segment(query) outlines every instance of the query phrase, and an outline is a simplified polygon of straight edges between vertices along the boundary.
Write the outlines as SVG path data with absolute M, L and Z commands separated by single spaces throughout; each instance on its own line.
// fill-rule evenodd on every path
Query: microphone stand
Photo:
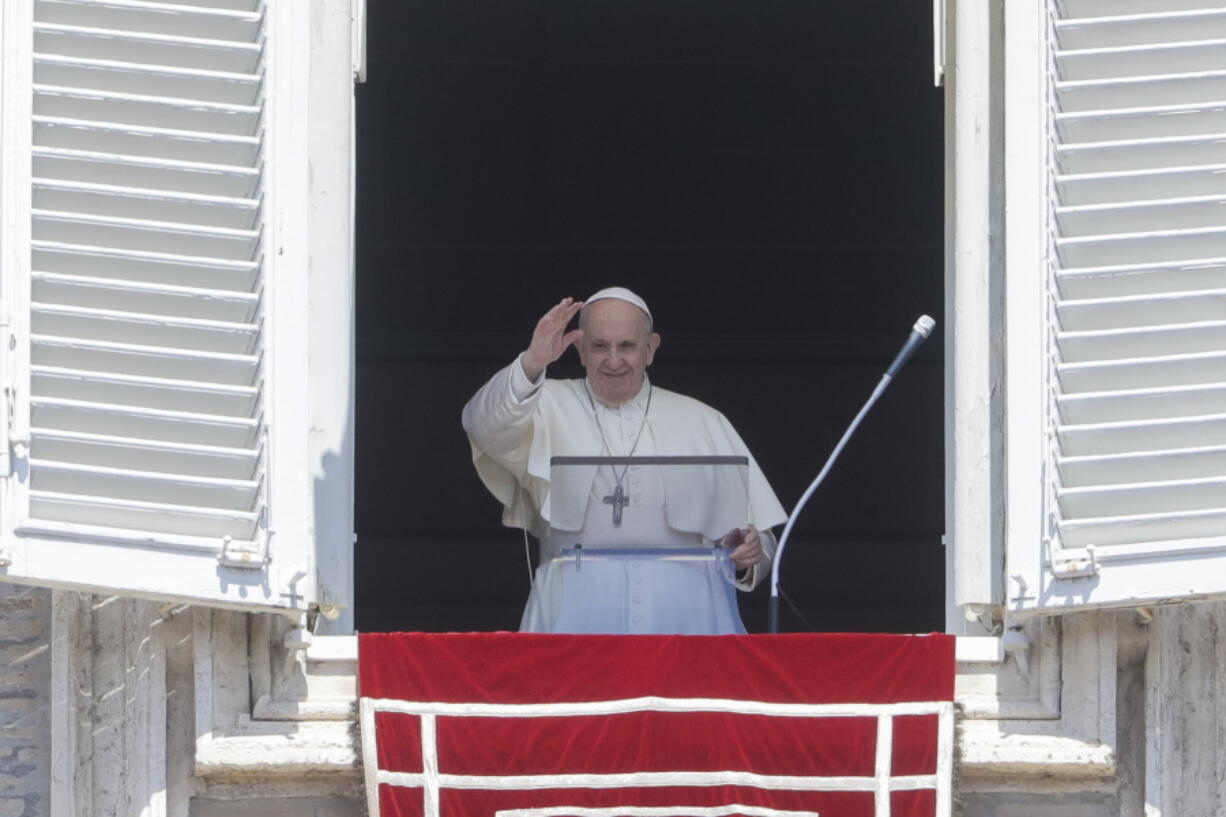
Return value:
M 842 436 L 819 473 L 807 488 L 789 517 L 775 551 L 771 574 L 768 614 L 769 633 L 779 633 L 779 577 L 782 558 L 793 527 L 801 511 L 818 487 L 822 483 L 840 454 L 868 412 L 888 387 L 897 373 L 918 347 L 929 335 L 936 322 L 930 317 L 924 314 L 917 321 L 906 343 Z

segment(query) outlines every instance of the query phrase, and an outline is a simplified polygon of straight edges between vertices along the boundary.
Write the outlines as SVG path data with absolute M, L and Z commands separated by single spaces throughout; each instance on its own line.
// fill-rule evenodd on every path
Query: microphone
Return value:
M 771 633 L 779 633 L 779 599 L 780 591 L 779 578 L 782 558 L 794 524 L 802 509 L 824 479 L 847 443 L 859 426 L 864 417 L 892 381 L 895 376 L 923 341 L 927 339 L 935 325 L 934 319 L 927 315 L 922 315 L 916 322 L 908 339 L 866 402 L 845 432 L 828 458 L 822 469 L 804 493 L 789 517 L 775 550 L 770 581 L 770 596 L 768 602 L 768 626 Z
M 921 315 L 916 322 L 908 339 L 892 363 L 887 371 L 886 376 L 892 380 L 917 349 L 929 336 L 935 324 L 935 320 L 927 315 Z

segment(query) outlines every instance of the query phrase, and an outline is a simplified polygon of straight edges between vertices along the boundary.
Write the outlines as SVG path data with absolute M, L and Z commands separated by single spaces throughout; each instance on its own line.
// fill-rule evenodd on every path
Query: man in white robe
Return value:
M 631 291 L 616 286 L 596 293 L 585 303 L 566 298 L 539 320 L 528 349 L 486 383 L 466 405 L 462 416 L 479 476 L 504 507 L 503 524 L 528 530 L 541 539 L 541 560 L 520 629 L 531 632 L 695 633 L 744 633 L 732 587 L 748 591 L 768 575 L 775 542 L 768 529 L 785 521 L 786 514 L 740 437 L 721 413 L 692 398 L 652 386 L 646 372 L 660 343 L 647 304 Z M 670 469 L 639 465 L 567 470 L 568 478 L 555 485 L 551 460 L 558 456 L 653 456 L 738 456 L 748 459 L 739 476 L 686 480 Z M 724 544 L 739 576 L 725 575 L 716 561 L 671 562 L 631 559 L 599 563 L 583 562 L 580 582 L 573 559 L 561 559 L 562 549 L 578 542 L 626 548 L 641 546 L 697 547 Z M 575 380 L 545 379 L 545 369 L 573 344 L 577 349 L 587 377 Z M 725 511 L 740 504 L 748 525 L 730 529 Z M 575 314 L 580 314 L 579 329 L 565 331 Z

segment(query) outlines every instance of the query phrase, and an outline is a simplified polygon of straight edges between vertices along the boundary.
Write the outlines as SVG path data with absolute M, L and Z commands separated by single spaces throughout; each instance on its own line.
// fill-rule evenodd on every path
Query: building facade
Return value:
M 3 449 L 0 466 L 0 817 L 56 815 L 354 815 L 363 812 L 352 631 L 352 84 L 361 74 L 362 10 L 357 0 L 184 0 L 13 0 L 0 17 L 0 202 L 3 218 Z M 959 635 L 957 808 L 968 817 L 1218 814 L 1223 810 L 1225 641 L 1226 435 L 1226 8 L 1203 0 L 946 0 L 936 14 L 936 68 L 947 97 L 947 472 L 948 630 Z

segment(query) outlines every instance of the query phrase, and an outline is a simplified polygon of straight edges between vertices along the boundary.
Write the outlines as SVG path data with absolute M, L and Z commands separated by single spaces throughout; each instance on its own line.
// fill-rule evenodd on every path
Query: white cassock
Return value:
M 477 471 L 485 485 L 504 506 L 503 523 L 530 531 L 541 540 L 541 561 L 521 624 L 521 631 L 539 632 L 724 634 L 745 632 L 736 607 L 735 589 L 750 590 L 769 573 L 775 541 L 767 529 L 786 521 L 786 514 L 740 437 L 721 413 L 694 399 L 645 384 L 633 400 L 614 408 L 589 395 L 583 380 L 528 380 L 518 359 L 488 381 L 465 406 L 463 417 Z M 563 548 L 578 542 L 607 547 L 709 546 L 745 520 L 731 523 L 726 509 L 747 506 L 748 521 L 761 531 L 765 559 L 736 581 L 729 563 L 710 560 L 671 562 L 644 560 L 583 561 L 579 578 L 573 560 L 557 558 Z M 617 471 L 629 500 L 620 524 L 614 524 L 608 499 L 618 483 L 609 466 L 596 467 L 559 485 L 551 485 L 551 458 L 557 456 L 630 456 L 639 456 L 747 456 L 749 468 L 726 483 L 665 477 L 660 468 L 640 465 Z

